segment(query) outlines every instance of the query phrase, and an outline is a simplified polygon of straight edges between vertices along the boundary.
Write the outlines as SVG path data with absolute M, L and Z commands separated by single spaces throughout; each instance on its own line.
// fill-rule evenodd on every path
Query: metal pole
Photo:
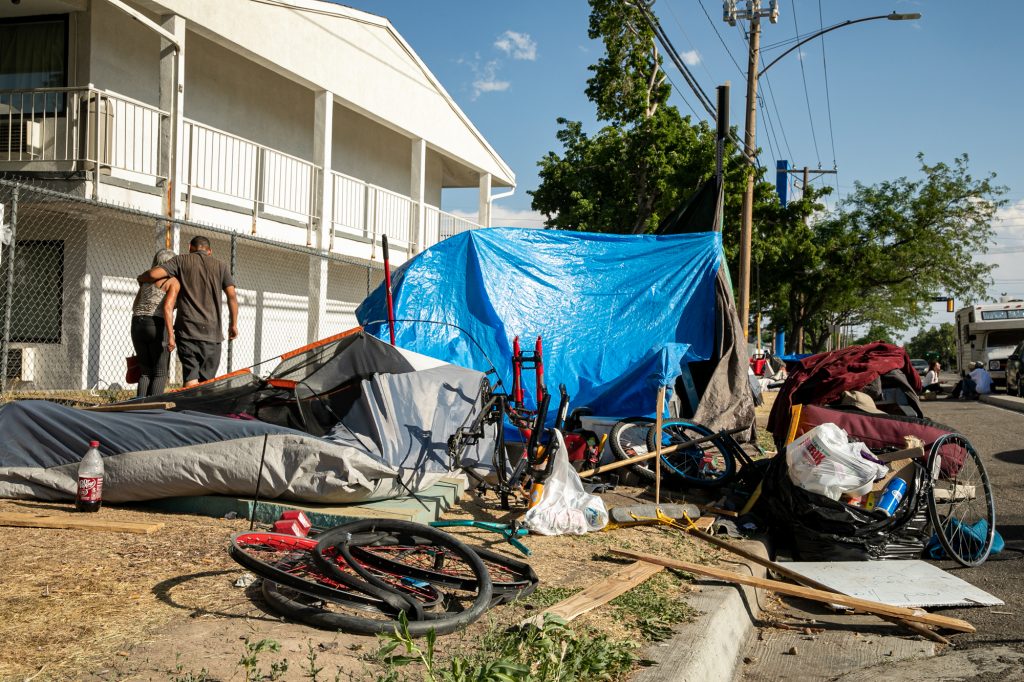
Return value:
M 232 232 L 230 242 L 230 258 L 229 265 L 232 281 L 235 280 L 237 272 L 237 234 Z M 227 373 L 233 372 L 233 339 L 229 338 L 227 345 Z
M 3 322 L 2 348 L 0 352 L 0 370 L 0 393 L 6 392 L 10 341 L 10 332 L 13 300 L 15 257 L 19 188 L 14 186 L 12 193 L 10 228 L 10 242 L 7 255 L 7 284 L 5 293 Z
M 739 269 L 740 273 L 739 304 L 742 327 L 745 340 L 749 337 L 750 254 L 751 250 L 753 201 L 755 168 L 751 166 L 743 198 L 741 221 L 740 257 Z M 753 158 L 756 151 L 756 104 L 760 38 L 760 19 L 756 14 L 759 3 L 754 3 L 754 15 L 751 19 L 751 25 L 749 41 L 746 104 L 745 138 L 744 143 L 748 157 Z
M 730 82 L 726 80 L 725 84 L 716 87 L 717 95 L 716 142 L 716 176 L 720 188 L 724 183 L 724 152 L 726 141 L 729 135 L 729 122 L 730 118 L 729 105 Z

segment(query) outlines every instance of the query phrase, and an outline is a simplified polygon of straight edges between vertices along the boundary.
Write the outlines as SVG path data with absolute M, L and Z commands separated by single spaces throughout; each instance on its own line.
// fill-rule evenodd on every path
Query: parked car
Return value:
M 917 358 L 913 358 L 910 362 L 914 368 L 922 378 L 927 372 L 929 367 L 929 363 L 924 359 Z
M 1007 359 L 1006 364 L 1006 389 L 1007 395 L 1020 397 L 1024 397 L 1024 358 L 1024 342 L 1020 342 L 1014 349 Z

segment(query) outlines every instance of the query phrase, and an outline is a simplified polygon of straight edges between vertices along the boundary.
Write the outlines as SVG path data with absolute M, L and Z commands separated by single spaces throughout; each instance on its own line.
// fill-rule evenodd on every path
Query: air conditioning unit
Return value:
M 9 380 L 16 380 L 23 383 L 34 382 L 36 377 L 37 353 L 35 348 L 9 348 L 6 370 L 6 378 Z
M 109 97 L 94 92 L 81 101 L 80 127 L 83 132 L 80 136 L 80 158 L 85 160 L 84 168 L 91 171 L 98 160 L 102 172 L 109 173 L 113 157 L 113 146 L 115 133 L 114 106 Z
M 0 118 L 0 161 L 23 161 L 33 160 L 42 156 L 44 145 L 44 131 L 42 122 L 24 119 L 20 117 L 11 117 L 6 119 Z

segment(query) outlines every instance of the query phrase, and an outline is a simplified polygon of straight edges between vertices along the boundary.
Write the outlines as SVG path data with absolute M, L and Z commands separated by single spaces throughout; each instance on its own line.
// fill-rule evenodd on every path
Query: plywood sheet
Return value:
M 787 568 L 849 596 L 905 607 L 984 606 L 1003 605 L 1003 601 L 958 577 L 924 561 L 918 560 L 834 562 L 783 562 Z

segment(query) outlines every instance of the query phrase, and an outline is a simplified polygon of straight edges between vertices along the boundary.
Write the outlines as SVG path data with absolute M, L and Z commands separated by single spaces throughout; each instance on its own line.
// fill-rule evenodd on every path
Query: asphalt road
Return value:
M 943 568 L 1003 599 L 1006 607 L 986 608 L 950 609 L 943 613 L 968 620 L 977 627 L 978 633 L 955 636 L 959 647 L 972 647 L 998 643 L 1010 645 L 1024 652 L 1024 529 L 1024 414 L 982 403 L 937 400 L 922 403 L 927 417 L 956 429 L 968 438 L 980 455 L 989 475 L 993 488 L 996 507 L 996 527 L 1006 543 L 1005 551 L 991 557 L 979 567 L 967 569 L 951 562 L 940 564 Z

